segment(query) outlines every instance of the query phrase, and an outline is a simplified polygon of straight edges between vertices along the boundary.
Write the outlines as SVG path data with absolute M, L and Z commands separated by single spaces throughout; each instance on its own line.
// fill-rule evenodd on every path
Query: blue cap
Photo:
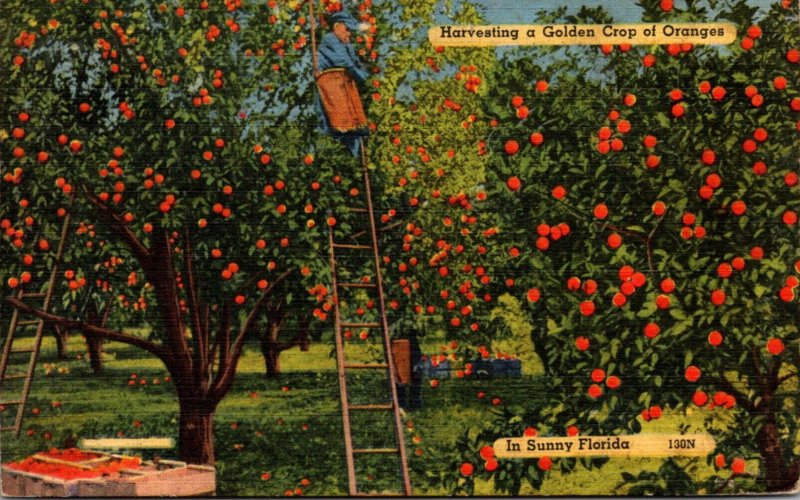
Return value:
M 344 11 L 338 11 L 331 15 L 331 21 L 334 23 L 339 22 L 344 24 L 352 31 L 359 31 L 360 27 L 358 22 L 353 16 L 348 13 Z

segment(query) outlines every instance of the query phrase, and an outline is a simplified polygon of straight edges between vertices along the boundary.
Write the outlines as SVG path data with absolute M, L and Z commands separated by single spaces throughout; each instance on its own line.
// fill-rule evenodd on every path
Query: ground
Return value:
M 347 495 L 347 485 L 335 364 L 331 345 L 314 343 L 309 352 L 286 351 L 281 358 L 285 373 L 280 380 L 266 380 L 263 375 L 263 361 L 255 344 L 243 355 L 234 388 L 217 410 L 215 432 L 218 474 L 218 494 L 226 496 L 281 495 L 300 487 L 306 495 Z M 3 463 L 61 444 L 70 433 L 80 438 L 109 437 L 177 436 L 177 397 L 162 364 L 139 349 L 112 343 L 106 347 L 105 373 L 93 376 L 86 361 L 77 357 L 86 350 L 81 337 L 73 336 L 69 343 L 70 361 L 56 361 L 53 338 L 45 338 L 20 439 L 14 440 L 8 432 L 2 435 Z M 535 370 L 527 369 L 522 379 L 448 380 L 433 388 L 426 384 L 423 396 L 425 408 L 406 414 L 412 485 L 417 495 L 446 495 L 446 489 L 429 485 L 424 476 L 443 468 L 435 450 L 448 450 L 465 429 L 485 426 L 494 396 L 511 406 L 532 405 L 546 397 L 547 389 Z M 580 470 L 566 477 L 554 469 L 539 493 L 523 487 L 521 494 L 604 495 L 622 492 L 620 471 L 657 470 L 660 459 L 614 459 L 601 470 Z M 366 464 L 369 470 L 362 470 L 360 489 L 367 491 L 398 490 L 396 462 L 386 458 Z M 390 422 L 373 417 L 368 421 L 354 421 L 354 431 L 362 446 L 380 446 L 381 437 L 390 436 Z M 680 421 L 699 427 L 702 416 L 697 412 L 690 415 L 667 413 L 662 419 L 644 424 L 645 432 L 675 432 Z M 147 459 L 155 455 L 175 459 L 174 450 L 139 450 Z M 700 478 L 713 472 L 704 459 L 696 459 Z M 491 495 L 494 491 L 491 483 L 478 483 L 476 494 Z M 383 392 L 373 383 L 363 396 L 378 398 Z M 439 344 L 424 345 L 424 352 L 435 352 Z M 358 436 L 359 429 L 369 429 L 369 436 Z M 12 412 L 5 410 L 4 426 Z M 487 394 L 483 399 L 476 396 L 481 390 Z

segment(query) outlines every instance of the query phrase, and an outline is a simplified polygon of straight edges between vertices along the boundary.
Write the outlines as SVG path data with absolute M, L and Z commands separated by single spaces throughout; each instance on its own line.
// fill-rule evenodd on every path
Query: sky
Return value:
M 618 23 L 637 22 L 641 21 L 641 10 L 633 1 L 623 0 L 476 0 L 470 0 L 474 4 L 480 6 L 484 12 L 488 23 L 509 24 L 523 24 L 534 23 L 536 13 L 540 11 L 549 11 L 565 5 L 570 6 L 570 13 L 576 12 L 581 6 L 594 7 L 603 6 Z M 750 0 L 747 4 L 759 7 L 763 14 L 775 0 Z M 686 5 L 682 0 L 676 0 L 675 5 L 680 8 Z

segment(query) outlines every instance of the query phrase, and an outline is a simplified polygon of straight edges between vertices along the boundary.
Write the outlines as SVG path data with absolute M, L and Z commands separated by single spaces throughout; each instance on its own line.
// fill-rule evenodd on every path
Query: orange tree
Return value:
M 718 14 L 738 25 L 737 45 L 726 48 L 692 46 L 567 48 L 565 53 L 530 48 L 504 56 L 495 96 L 485 109 L 499 120 L 489 139 L 486 210 L 502 216 L 499 232 L 504 250 L 522 249 L 499 274 L 516 279 L 515 294 L 525 306 L 534 329 L 533 342 L 544 364 L 548 403 L 520 414 L 505 408 L 479 435 L 465 434 L 452 463 L 451 488 L 471 492 L 476 477 L 493 479 L 497 490 L 518 493 L 524 480 L 537 489 L 553 467 L 567 473 L 579 465 L 590 468 L 603 465 L 608 459 L 496 460 L 488 446 L 498 437 L 528 435 L 606 435 L 638 433 L 665 411 L 701 414 L 704 428 L 715 437 L 718 449 L 706 459 L 717 471 L 707 482 L 687 473 L 699 459 L 667 459 L 658 473 L 669 480 L 659 485 L 658 475 L 622 474 L 632 493 L 707 492 L 747 490 L 780 491 L 794 486 L 800 474 L 800 458 L 796 453 L 798 336 L 796 290 L 800 268 L 796 158 L 800 94 L 796 86 L 798 62 L 797 10 L 777 4 L 758 20 L 744 2 L 734 2 Z M 706 20 L 708 7 L 695 2 L 681 12 L 669 2 L 643 1 L 644 21 Z M 585 10 L 570 18 L 559 12 L 547 20 L 565 22 L 608 22 L 603 10 Z M 563 222 L 571 228 L 564 239 Z
M 395 209 L 383 215 L 386 222 L 398 217 L 402 225 L 382 239 L 392 321 L 401 330 L 415 330 L 421 335 L 440 335 L 447 340 L 450 351 L 445 357 L 457 365 L 456 376 L 471 375 L 470 358 L 479 346 L 486 356 L 492 339 L 503 335 L 505 325 L 492 320 L 491 311 L 497 307 L 497 297 L 507 289 L 507 284 L 494 274 L 498 261 L 495 257 L 496 214 L 480 209 L 486 198 L 484 166 L 487 149 L 484 139 L 492 126 L 480 104 L 491 91 L 495 59 L 491 49 L 434 47 L 414 37 L 424 36 L 433 19 L 434 4 L 415 2 L 404 6 L 401 15 L 409 21 L 399 35 L 403 40 L 393 53 L 380 77 L 375 80 L 373 111 L 380 119 L 373 143 L 375 158 L 387 177 L 383 190 L 393 199 L 396 195 L 400 200 Z M 474 6 L 464 4 L 443 13 L 455 24 L 477 24 L 482 20 Z
M 143 311 L 153 331 L 147 338 L 123 331 L 124 315 L 111 323 L 121 328 L 102 327 L 74 314 L 35 314 L 93 337 L 127 343 L 146 350 L 163 361 L 174 381 L 179 403 L 179 456 L 192 463 L 213 463 L 213 412 L 231 387 L 246 338 L 269 302 L 292 302 L 292 290 L 282 287 L 288 277 L 294 289 L 326 283 L 327 250 L 325 208 L 341 205 L 344 168 L 353 163 L 340 146 L 326 139 L 308 140 L 316 119 L 312 108 L 308 25 L 301 2 L 247 4 L 234 0 L 187 5 L 87 0 L 83 2 L 30 3 L 21 8 L 3 5 L 4 38 L 0 57 L 10 70 L 3 73 L 2 118 L 2 249 L 4 290 L 40 286 L 53 258 L 60 222 L 68 210 L 84 230 L 78 243 L 71 238 L 62 268 L 70 271 L 64 305 L 78 302 L 79 292 L 90 284 L 115 294 L 120 305 Z M 320 304 L 303 289 L 293 307 L 313 312 L 318 321 L 326 319 L 330 304 Z M 31 306 L 9 298 L 11 305 L 30 312 Z M 370 21 L 369 8 L 365 3 L 361 11 Z M 348 230 L 344 219 L 338 228 Z

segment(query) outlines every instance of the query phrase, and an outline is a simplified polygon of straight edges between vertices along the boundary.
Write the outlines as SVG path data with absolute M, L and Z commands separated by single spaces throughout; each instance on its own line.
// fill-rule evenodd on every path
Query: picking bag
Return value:
M 367 127 L 367 120 L 357 85 L 344 68 L 333 68 L 321 72 L 316 80 L 322 106 L 331 129 L 340 133 L 346 133 Z

